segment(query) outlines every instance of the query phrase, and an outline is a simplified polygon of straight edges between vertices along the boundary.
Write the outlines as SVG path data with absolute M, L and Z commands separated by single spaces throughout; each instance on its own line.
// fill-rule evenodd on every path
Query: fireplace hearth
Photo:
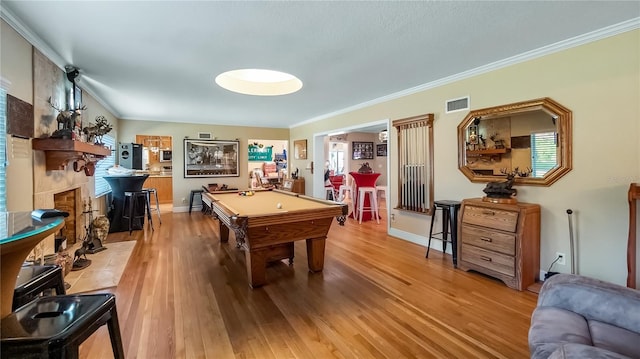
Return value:
M 78 204 L 81 203 L 81 194 L 80 188 L 76 188 L 56 193 L 54 195 L 54 208 L 63 211 L 68 212 L 69 216 L 65 218 L 64 234 L 67 239 L 67 245 L 71 246 L 75 244 L 80 235 L 79 228 L 82 229 L 82 222 L 81 220 L 82 210 L 78 210 Z M 59 248 L 54 247 L 56 252 Z

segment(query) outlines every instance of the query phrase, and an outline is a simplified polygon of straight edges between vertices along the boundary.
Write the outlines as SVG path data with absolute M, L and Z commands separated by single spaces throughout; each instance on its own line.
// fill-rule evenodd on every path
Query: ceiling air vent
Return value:
M 445 109 L 446 113 L 457 112 L 457 111 L 468 110 L 469 108 L 469 96 L 461 98 L 446 101 L 446 107 Z

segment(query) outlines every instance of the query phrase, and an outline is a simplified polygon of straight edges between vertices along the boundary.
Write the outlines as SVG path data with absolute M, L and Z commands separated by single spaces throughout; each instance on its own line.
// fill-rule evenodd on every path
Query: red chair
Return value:
M 330 174 L 329 179 L 336 192 L 337 193 L 340 187 L 344 182 L 344 175 L 337 175 L 335 176 L 331 175 Z

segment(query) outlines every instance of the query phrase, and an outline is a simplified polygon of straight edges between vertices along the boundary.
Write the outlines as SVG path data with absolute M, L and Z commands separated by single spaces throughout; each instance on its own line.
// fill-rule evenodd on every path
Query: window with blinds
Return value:
M 111 148 L 112 150 L 110 155 L 97 162 L 94 177 L 95 175 L 95 193 L 96 197 L 101 196 L 111 191 L 111 189 L 109 185 L 103 177 L 108 175 L 107 169 L 115 165 L 115 155 L 116 151 L 115 138 L 109 135 L 105 135 L 102 137 L 102 141 L 106 147 Z
M 6 129 L 6 92 L 4 89 L 0 89 L 0 212 L 6 211 L 6 168 L 7 164 L 6 151 L 6 140 L 7 136 Z
M 545 176 L 547 172 L 548 172 L 554 168 L 558 162 L 557 157 L 557 141 L 556 132 L 543 132 L 539 133 L 531 133 L 531 150 L 532 176 L 536 178 L 541 178 Z
M 398 205 L 394 208 L 408 211 L 431 215 L 433 204 L 433 126 L 434 114 L 427 114 L 399 120 L 391 122 L 398 132 L 398 156 L 399 176 Z

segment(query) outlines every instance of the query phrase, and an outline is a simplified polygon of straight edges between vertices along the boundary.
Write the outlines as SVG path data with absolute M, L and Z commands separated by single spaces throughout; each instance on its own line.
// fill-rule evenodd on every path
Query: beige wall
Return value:
M 100 208 L 104 214 L 105 209 L 101 201 L 95 201 L 94 178 L 85 176 L 83 172 L 76 173 L 70 167 L 66 170 L 46 171 L 44 152 L 31 150 L 31 140 L 7 136 L 7 152 L 9 163 L 7 170 L 7 210 L 12 211 L 29 211 L 35 208 L 54 208 L 54 193 L 80 187 L 82 199 L 94 198 L 93 208 Z M 64 87 L 64 72 L 40 53 L 34 53 L 32 46 L 2 20 L 1 25 L 1 59 L 0 76 L 9 82 L 8 93 L 34 106 L 34 125 L 36 137 L 50 133 L 55 126 L 42 119 L 50 116 L 53 111 L 46 103 L 48 96 L 54 96 L 53 88 Z M 86 92 L 83 96 L 83 102 L 88 108 L 83 114 L 83 124 L 95 123 L 95 116 L 104 115 L 116 129 L 118 120 Z M 39 85 L 38 91 L 34 91 L 34 56 L 38 56 L 40 66 L 37 72 L 54 75 Z M 38 245 L 38 252 L 53 253 L 53 235 Z M 75 233 L 80 236 L 84 234 L 83 222 L 79 220 Z M 43 93 L 34 99 L 35 93 Z
M 550 187 L 518 186 L 518 201 L 541 204 L 542 209 L 540 269 L 547 270 L 557 251 L 570 254 L 567 209 L 572 208 L 578 255 L 578 272 L 622 284 L 626 282 L 626 246 L 628 226 L 628 209 L 626 195 L 630 182 L 640 182 L 640 109 L 638 103 L 640 96 L 640 31 L 636 30 L 449 84 L 291 129 L 291 138 L 313 140 L 314 134 L 386 119 L 396 119 L 433 112 L 435 116 L 434 129 L 434 143 L 435 199 L 461 199 L 481 196 L 484 185 L 471 183 L 457 168 L 457 127 L 467 112 L 445 114 L 443 108 L 446 100 L 469 95 L 472 109 L 488 107 L 542 97 L 550 97 L 572 110 L 574 120 L 573 143 L 573 170 Z M 390 234 L 425 245 L 430 217 L 390 210 L 396 219 L 390 223 Z M 390 176 L 390 201 L 397 197 L 397 178 Z M 393 160 L 396 135 L 394 129 L 390 129 L 389 154 Z M 564 266 L 554 266 L 554 270 L 570 272 L 570 261 Z M 389 173 L 398 173 L 397 163 L 391 160 Z M 309 145 L 309 158 L 313 158 L 314 146 Z
M 348 149 L 346 154 L 346 161 L 348 164 L 349 172 L 357 172 L 360 167 L 366 162 L 372 168 L 374 172 L 381 174 L 376 183 L 378 185 L 386 185 L 387 181 L 387 157 L 380 157 L 376 155 L 375 146 L 380 143 L 378 134 L 376 133 L 353 132 L 348 134 Z M 353 148 L 351 143 L 355 141 L 360 142 L 374 142 L 374 158 L 369 160 L 352 160 L 352 154 Z M 308 193 L 312 193 L 310 189 Z
M 33 103 L 32 94 L 32 46 L 6 23 L 1 20 L 0 37 L 1 44 L 0 57 L 0 74 L 4 80 L 11 82 L 6 93 L 29 103 Z M 7 211 L 27 211 L 33 209 L 33 204 L 31 200 L 33 192 L 32 155 L 30 141 L 7 136 L 7 151 L 8 165 L 6 169 L 7 185 L 10 189 L 7 193 Z
M 173 159 L 172 163 L 173 169 L 173 199 L 174 211 L 187 211 L 189 197 L 191 189 L 199 189 L 203 185 L 210 183 L 227 184 L 230 188 L 235 187 L 242 189 L 248 188 L 249 181 L 248 162 L 248 152 L 247 148 L 248 140 L 258 138 L 265 140 L 289 140 L 289 129 L 280 129 L 253 127 L 242 127 L 196 124 L 178 124 L 166 122 L 127 120 L 119 120 L 118 138 L 120 142 L 134 142 L 136 134 L 155 135 L 172 135 Z M 184 178 L 184 150 L 183 139 L 187 137 L 192 138 L 197 138 L 198 132 L 211 132 L 214 137 L 219 140 L 240 140 L 239 150 L 240 177 L 193 178 Z
M 174 207 L 186 206 L 181 200 L 188 197 L 190 190 L 211 182 L 225 183 L 231 186 L 243 187 L 248 177 L 246 166 L 240 166 L 241 176 L 226 178 L 184 179 L 182 175 L 183 157 L 182 139 L 186 136 L 195 137 L 198 132 L 211 132 L 219 139 L 238 139 L 245 144 L 248 138 L 289 139 L 289 148 L 293 148 L 293 140 L 308 139 L 308 160 L 291 160 L 290 168 L 299 167 L 307 182 L 307 193 L 313 184 L 313 178 L 307 168 L 313 159 L 313 134 L 324 133 L 347 126 L 397 119 L 434 112 L 435 199 L 460 199 L 481 196 L 484 185 L 471 183 L 457 168 L 457 125 L 465 116 L 465 112 L 445 114 L 443 108 L 446 100 L 470 95 L 473 109 L 548 96 L 572 110 L 574 121 L 573 144 L 573 170 L 549 188 L 518 186 L 518 199 L 522 202 L 538 203 L 542 206 L 541 269 L 546 270 L 558 251 L 570 254 L 566 208 L 574 209 L 574 223 L 578 253 L 578 272 L 622 284 L 626 282 L 626 242 L 628 226 L 627 190 L 630 182 L 640 182 L 640 109 L 637 102 L 640 97 L 640 30 L 636 30 L 457 82 L 290 129 L 277 129 L 167 123 L 148 121 L 119 121 L 118 141 L 127 142 L 135 140 L 135 134 L 172 135 L 174 140 Z M 31 47 L 2 21 L 1 76 L 12 83 L 8 93 L 32 103 Z M 429 217 L 390 210 L 396 219 L 390 223 L 390 234 L 425 245 Z M 24 178 L 12 181 L 12 174 L 19 171 L 10 165 L 8 169 L 9 193 L 21 193 L 17 202 L 22 203 L 33 190 Z M 397 178 L 391 175 L 389 184 L 391 207 L 397 194 Z M 393 160 L 396 134 L 391 127 L 388 145 L 389 156 Z M 388 171 L 392 174 L 398 172 L 397 163 L 391 159 Z M 247 153 L 241 145 L 240 162 L 247 163 Z M 554 270 L 570 272 L 570 262 L 565 266 L 555 266 Z M 20 210 L 11 199 L 8 204 L 12 210 Z M 88 114 L 89 121 L 96 117 Z
M 3 20 L 0 23 L 0 38 L 1 42 L 0 61 L 0 70 L 3 78 L 11 82 L 8 93 L 28 103 L 33 103 L 32 98 L 32 48 L 30 44 L 10 26 Z

